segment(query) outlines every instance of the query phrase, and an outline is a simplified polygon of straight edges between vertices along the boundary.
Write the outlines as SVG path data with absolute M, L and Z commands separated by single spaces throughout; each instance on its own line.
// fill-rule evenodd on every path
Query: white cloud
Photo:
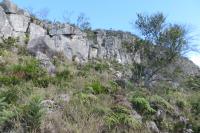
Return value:
M 192 60 L 196 65 L 200 66 L 200 55 L 193 55 L 189 57 L 191 61 Z

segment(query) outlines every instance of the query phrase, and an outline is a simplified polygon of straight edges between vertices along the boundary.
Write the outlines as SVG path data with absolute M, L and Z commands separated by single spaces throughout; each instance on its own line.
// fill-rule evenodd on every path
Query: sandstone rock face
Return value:
M 19 37 L 20 43 L 18 44 L 23 44 L 28 42 L 28 48 L 31 53 L 36 56 L 38 51 L 43 54 L 50 59 L 55 53 L 59 53 L 64 55 L 67 59 L 75 61 L 79 63 L 83 63 L 88 61 L 88 59 L 97 59 L 97 58 L 109 60 L 116 61 L 122 64 L 137 63 L 142 63 L 141 57 L 142 53 L 140 51 L 136 52 L 127 52 L 124 42 L 134 45 L 136 37 L 132 34 L 127 32 L 107 30 L 99 30 L 91 31 L 93 34 L 92 38 L 88 37 L 87 33 L 80 30 L 78 27 L 67 24 L 63 24 L 58 22 L 55 23 L 47 21 L 43 21 L 36 19 L 32 18 L 28 12 L 19 8 L 9 0 L 4 0 L 0 4 L 0 37 Z M 200 73 L 200 69 L 188 60 L 184 58 L 182 58 L 172 65 L 180 66 L 183 72 L 187 75 L 195 75 Z M 175 68 L 172 66 L 169 70 Z
M 58 26 L 54 26 L 49 32 L 49 33 L 51 36 L 60 35 L 67 35 L 65 36 L 70 35 L 76 34 L 74 32 L 74 27 L 70 26 L 72 25 L 65 24 L 63 28 L 61 28 Z
M 131 34 L 129 33 L 125 33 L 118 31 L 111 31 L 101 30 L 97 30 L 96 33 L 96 39 L 95 37 L 96 44 L 91 45 L 92 48 L 91 49 L 90 53 L 94 58 L 94 48 L 98 49 L 97 50 L 97 57 L 100 58 L 104 59 L 115 60 L 123 64 L 130 63 L 133 61 L 140 63 L 140 57 L 139 52 L 136 56 L 134 55 L 128 54 L 123 47 L 123 43 L 124 41 L 128 41 L 132 43 L 134 43 L 134 41 L 135 37 Z
M 160 132 L 156 124 L 154 123 L 156 122 L 151 121 L 146 123 L 147 127 L 150 131 L 150 132 L 155 133 L 160 133 Z
M 7 37 L 6 38 L 12 35 L 12 30 L 13 30 L 9 23 L 9 20 L 8 22 L 7 17 L 3 9 L 0 7 L 0 37 L 5 36 L 3 37 Z
M 9 21 L 14 30 L 14 31 L 19 32 L 26 32 L 28 27 L 28 24 L 30 20 L 30 18 L 26 17 L 26 16 L 14 14 L 10 14 L 9 17 Z
M 31 40 L 38 37 L 45 36 L 46 35 L 46 31 L 41 27 L 40 26 L 33 23 L 31 23 L 29 27 L 30 39 Z
M 5 13 L 9 13 L 10 14 L 11 13 L 16 14 L 18 12 L 18 8 L 16 4 L 15 6 L 15 4 L 10 1 L 12 0 L 3 0 L 1 4 L 0 4 L 3 8 L 5 12 Z
M 31 54 L 36 55 L 37 55 L 37 52 L 40 52 L 46 55 L 50 58 L 50 57 L 54 57 L 53 56 L 57 51 L 56 52 L 56 47 L 52 39 L 51 40 L 49 36 L 42 36 L 31 40 L 29 43 L 27 48 Z

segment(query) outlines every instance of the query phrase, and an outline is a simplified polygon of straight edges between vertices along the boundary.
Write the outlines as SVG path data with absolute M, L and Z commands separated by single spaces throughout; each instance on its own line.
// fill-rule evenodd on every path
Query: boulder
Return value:
M 27 47 L 29 52 L 34 55 L 37 55 L 38 52 L 40 52 L 47 55 L 50 58 L 54 56 L 57 51 L 56 52 L 56 47 L 52 39 L 48 36 L 40 36 L 40 37 L 33 39 L 28 43 L 28 47 Z
M 42 105 L 45 110 L 46 108 L 47 113 L 51 113 L 55 111 L 55 102 L 52 100 L 44 100 L 41 102 L 41 106 Z
M 17 13 L 19 9 L 18 8 L 16 4 L 15 6 L 15 4 L 10 1 L 12 0 L 4 0 L 0 3 L 0 7 L 1 5 L 3 9 L 4 9 L 5 13 L 10 14 L 16 14 Z
M 38 37 L 45 36 L 46 34 L 46 30 L 41 27 L 40 26 L 33 23 L 31 23 L 28 30 L 30 34 L 30 40 L 31 40 Z
M 59 101 L 66 102 L 66 103 L 70 101 L 70 95 L 68 94 L 60 94 L 59 96 L 58 94 L 57 100 Z
M 26 17 L 26 16 L 14 14 L 10 14 L 9 16 L 8 14 L 9 21 L 14 30 L 14 31 L 19 32 L 26 32 L 27 30 L 30 19 L 31 18 Z
M 3 9 L 0 7 L 0 21 L 1 19 L 0 24 L 0 37 L 6 37 L 6 38 L 12 35 L 12 32 L 13 30 L 9 23 L 9 21 L 8 21 L 5 13 Z
M 146 123 L 147 127 L 150 132 L 153 133 L 160 133 L 160 132 L 155 122 L 151 121 L 147 122 Z
M 158 109 L 155 115 L 157 120 L 160 121 L 164 120 L 166 117 L 166 112 L 160 109 Z
M 40 60 L 41 63 L 43 67 L 47 68 L 48 72 L 52 74 L 55 73 L 55 66 L 51 63 L 50 58 L 51 58 L 58 52 L 56 47 L 53 41 L 49 36 L 42 36 L 31 40 L 28 44 L 27 48 L 30 53 L 35 56 L 36 56 L 37 59 Z
M 47 68 L 48 73 L 54 75 L 56 71 L 56 67 L 52 64 L 49 58 L 44 54 L 40 52 L 37 52 L 36 56 L 36 60 L 37 58 L 40 62 L 43 68 L 44 67 L 46 70 Z

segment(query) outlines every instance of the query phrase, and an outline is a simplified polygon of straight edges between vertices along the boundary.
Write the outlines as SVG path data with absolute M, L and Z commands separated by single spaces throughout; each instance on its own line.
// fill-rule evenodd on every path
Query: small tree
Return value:
M 141 33 L 144 39 L 138 39 L 136 42 L 136 46 L 142 47 L 144 56 L 144 60 L 142 66 L 143 64 L 144 68 L 142 72 L 144 76 L 145 85 L 148 86 L 151 81 L 155 80 L 154 77 L 159 72 L 168 65 L 172 63 L 175 59 L 181 55 L 183 49 L 187 43 L 188 42 L 186 37 L 187 33 L 184 27 L 180 25 L 174 24 L 174 25 L 166 23 L 166 17 L 161 13 L 157 13 L 150 16 L 141 14 L 137 14 L 137 19 L 135 23 L 135 24 L 137 28 Z
M 87 30 L 91 29 L 91 25 L 89 21 L 89 19 L 84 13 L 80 13 L 80 14 L 77 19 L 77 26 L 82 30 Z

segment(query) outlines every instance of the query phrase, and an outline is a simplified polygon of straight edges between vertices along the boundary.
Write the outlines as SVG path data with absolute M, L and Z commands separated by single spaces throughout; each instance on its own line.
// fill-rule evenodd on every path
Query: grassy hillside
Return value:
M 185 82 L 178 88 L 173 87 L 164 82 L 160 82 L 158 86 L 151 90 L 138 85 L 130 80 L 118 80 L 119 72 L 126 72 L 130 66 L 124 66 L 113 61 L 91 60 L 86 64 L 82 65 L 67 61 L 62 58 L 55 57 L 52 61 L 58 70 L 54 76 L 50 76 L 45 69 L 41 67 L 39 62 L 26 52 L 26 49 L 22 46 L 16 45 L 16 39 L 10 38 L 0 44 L 0 132 L 15 132 L 19 133 L 26 132 L 54 132 L 58 133 L 73 132 L 91 133 L 98 132 L 124 132 L 137 133 L 153 132 L 148 127 L 150 121 L 154 121 L 160 130 L 172 133 L 183 132 L 184 129 L 192 128 L 195 133 L 200 132 L 200 77 L 195 77 L 185 78 Z

